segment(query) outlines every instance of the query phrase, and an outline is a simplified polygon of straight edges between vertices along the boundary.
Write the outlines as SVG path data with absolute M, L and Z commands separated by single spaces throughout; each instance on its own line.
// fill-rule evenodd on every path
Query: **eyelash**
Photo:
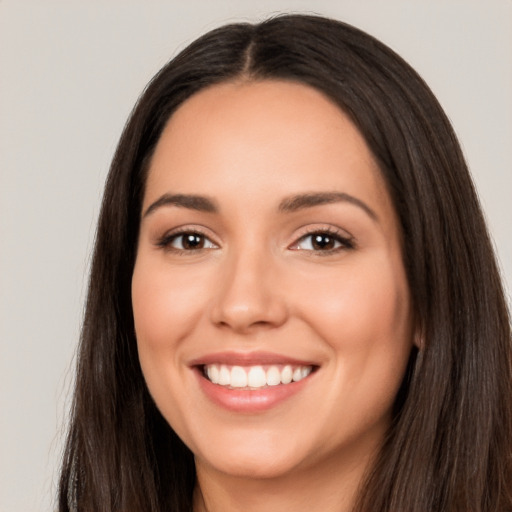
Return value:
M 344 236 L 338 231 L 332 228 L 316 229 L 305 233 L 298 238 L 290 247 L 291 250 L 304 251 L 310 252 L 320 256 L 329 255 L 340 251 L 354 249 L 355 247 L 354 239 L 351 237 Z M 188 254 L 219 247 L 207 235 L 196 229 L 182 230 L 165 235 L 157 241 L 156 245 L 161 248 L 179 254 Z M 302 249 L 298 246 L 306 240 L 315 236 L 322 236 L 340 245 L 324 250 L 306 249 Z M 191 248 L 187 249 L 172 247 L 172 244 L 181 237 L 183 238 L 188 235 L 200 237 L 203 244 L 208 242 L 214 247 L 207 247 Z M 313 246 L 313 240 L 310 245 Z
M 216 246 L 215 242 L 211 241 L 209 237 L 204 233 L 199 230 L 195 229 L 185 229 L 178 231 L 174 232 L 165 235 L 157 241 L 156 245 L 159 247 L 168 251 L 171 251 L 177 254 L 189 254 L 194 252 L 198 252 L 206 249 L 207 250 L 214 247 L 201 247 L 194 249 L 184 249 L 172 247 L 173 242 L 174 242 L 181 237 L 183 238 L 188 235 L 200 237 L 205 244 L 207 240 L 208 242 L 214 246 Z
M 342 235 L 340 231 L 339 231 L 330 227 L 323 229 L 315 229 L 304 234 L 293 244 L 292 249 L 295 250 L 299 250 L 311 252 L 319 256 L 327 256 L 342 251 L 350 250 L 355 248 L 355 242 L 353 237 Z M 335 243 L 340 244 L 336 247 L 324 250 L 304 249 L 299 248 L 298 245 L 309 238 L 312 238 L 318 236 L 329 238 Z M 313 246 L 313 240 L 309 244 Z

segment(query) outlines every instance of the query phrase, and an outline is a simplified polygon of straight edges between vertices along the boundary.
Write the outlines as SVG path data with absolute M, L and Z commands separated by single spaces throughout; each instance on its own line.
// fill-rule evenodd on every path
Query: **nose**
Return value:
M 219 327 L 228 328 L 239 333 L 250 333 L 280 326 L 286 322 L 288 315 L 288 311 L 285 291 L 279 270 L 274 263 L 272 256 L 257 250 L 249 250 L 230 255 L 223 263 L 223 267 L 218 276 L 218 289 L 214 296 L 210 311 L 212 322 Z

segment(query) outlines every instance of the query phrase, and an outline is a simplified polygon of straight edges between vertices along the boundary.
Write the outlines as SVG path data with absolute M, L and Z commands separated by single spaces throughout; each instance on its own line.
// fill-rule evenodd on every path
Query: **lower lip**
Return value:
M 266 411 L 280 404 L 293 396 L 302 390 L 309 383 L 312 374 L 302 380 L 288 384 L 267 387 L 259 389 L 232 389 L 212 383 L 204 376 L 199 368 L 194 368 L 195 372 L 199 381 L 200 386 L 208 398 L 214 403 L 230 411 L 242 413 L 254 413 Z

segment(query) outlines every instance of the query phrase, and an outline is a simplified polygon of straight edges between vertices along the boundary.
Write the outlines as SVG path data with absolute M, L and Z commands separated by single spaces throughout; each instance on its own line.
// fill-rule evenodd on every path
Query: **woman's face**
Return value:
M 165 419 L 195 454 L 198 466 L 238 476 L 269 477 L 316 469 L 331 462 L 350 468 L 364 464 L 377 449 L 390 422 L 391 410 L 411 350 L 413 334 L 411 303 L 401 255 L 399 225 L 380 172 L 362 137 L 347 116 L 316 90 L 296 83 L 264 81 L 217 85 L 196 94 L 174 113 L 162 134 L 150 166 L 143 204 L 137 256 L 132 283 L 133 307 L 140 362 L 150 392 Z

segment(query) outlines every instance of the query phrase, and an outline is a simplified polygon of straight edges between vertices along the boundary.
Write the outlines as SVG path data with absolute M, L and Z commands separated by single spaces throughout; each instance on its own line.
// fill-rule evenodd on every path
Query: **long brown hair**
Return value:
M 503 289 L 479 203 L 456 137 L 442 109 L 422 79 L 395 52 L 362 31 L 340 22 L 315 16 L 285 15 L 256 24 L 233 24 L 214 30 L 192 43 L 156 75 L 141 97 L 125 127 L 108 176 L 99 222 L 80 346 L 72 415 L 60 482 L 59 511 L 191 512 L 195 473 L 193 457 L 159 413 L 148 393 L 139 364 L 134 333 L 130 291 L 144 185 L 149 160 L 167 121 L 178 106 L 196 92 L 210 85 L 239 78 L 295 81 L 312 86 L 336 102 L 361 131 L 380 166 L 401 223 L 404 261 L 421 338 L 421 349 L 413 353 L 395 405 L 394 420 L 379 456 L 362 483 L 356 508 L 360 512 L 502 512 L 512 510 L 512 409 L 511 330 Z

